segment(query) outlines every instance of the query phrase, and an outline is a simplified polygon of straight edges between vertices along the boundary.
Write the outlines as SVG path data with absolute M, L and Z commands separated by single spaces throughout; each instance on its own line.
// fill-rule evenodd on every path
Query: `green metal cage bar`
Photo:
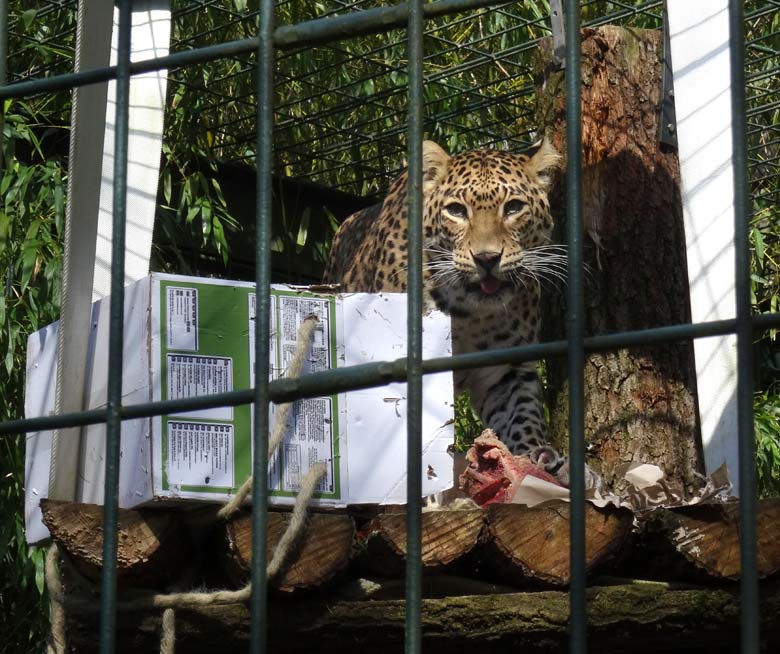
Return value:
M 115 648 L 117 585 L 118 505 L 122 394 L 124 307 L 124 283 L 129 116 L 130 52 L 130 41 L 132 22 L 132 0 L 121 0 L 119 4 L 119 18 L 117 58 L 115 129 L 115 162 L 113 186 L 112 244 L 110 316 L 108 364 L 106 442 L 104 496 L 103 560 L 101 579 L 100 640 L 101 653 L 113 654 Z
M 738 307 L 736 320 L 664 327 L 591 338 L 584 338 L 580 229 L 579 148 L 570 149 L 568 184 L 568 240 L 570 248 L 569 340 L 431 360 L 421 361 L 421 280 L 420 193 L 422 122 L 422 18 L 495 4 L 486 0 L 445 0 L 424 5 L 418 0 L 409 4 L 359 12 L 349 15 L 273 29 L 273 0 L 263 1 L 259 38 L 212 46 L 136 64 L 129 63 L 130 0 L 121 0 L 119 54 L 117 66 L 5 86 L 5 55 L 0 64 L 0 98 L 22 97 L 110 79 L 117 79 L 116 164 L 115 171 L 109 392 L 107 409 L 1 423 L 0 435 L 107 422 L 107 437 L 104 558 L 100 640 L 102 652 L 114 652 L 116 595 L 115 568 L 119 437 L 123 420 L 188 409 L 255 402 L 254 530 L 252 617 L 252 652 L 266 652 L 267 583 L 265 567 L 265 505 L 267 497 L 267 455 L 268 403 L 405 380 L 409 385 L 409 566 L 407 574 L 407 652 L 421 651 L 420 614 L 419 539 L 419 406 L 422 374 L 567 354 L 572 387 L 571 402 L 572 520 L 571 543 L 571 652 L 586 652 L 583 474 L 584 452 L 581 381 L 584 353 L 633 345 L 667 342 L 736 332 L 738 340 L 738 409 L 739 419 L 742 571 L 741 596 L 743 654 L 758 652 L 759 639 L 755 520 L 756 494 L 752 408 L 752 337 L 755 330 L 780 327 L 780 314 L 750 315 L 749 198 L 745 107 L 744 8 L 739 0 L 730 1 L 732 100 L 735 201 L 735 240 Z M 408 21 L 410 63 L 409 141 L 410 199 L 409 349 L 406 359 L 314 374 L 295 380 L 268 381 L 267 375 L 270 271 L 268 250 L 270 218 L 270 159 L 273 146 L 273 66 L 275 50 L 396 29 Z M 129 77 L 138 72 L 196 64 L 253 50 L 258 52 L 257 150 L 258 154 L 256 376 L 255 389 L 201 398 L 123 406 L 121 402 L 123 280 L 128 94 Z M 567 0 L 567 32 L 570 36 L 567 57 L 567 143 L 580 143 L 578 106 L 570 99 L 579 95 L 579 2 Z M 0 29 L 7 26 L 7 0 L 2 0 Z M 7 33 L 3 28 L 0 51 L 5 50 Z
M 570 515 L 570 612 L 569 623 L 570 653 L 585 654 L 587 647 L 585 532 L 585 487 L 584 476 L 585 454 L 584 419 L 584 370 L 585 356 L 584 341 L 585 325 L 584 306 L 582 194 L 581 170 L 582 162 L 580 32 L 580 0 L 567 0 L 565 9 L 566 59 L 565 81 L 566 93 L 566 150 L 567 156 L 566 199 L 568 259 L 567 316 L 567 365 L 569 384 L 569 457 L 571 510 Z
M 320 396 L 329 392 L 340 392 L 378 386 L 406 380 L 406 358 L 308 374 L 297 379 L 278 379 L 270 383 L 270 400 L 277 403 Z M 607 351 L 634 345 L 657 345 L 732 333 L 736 331 L 736 319 L 668 326 L 584 338 L 585 352 Z M 423 374 L 466 369 L 503 363 L 517 363 L 567 355 L 568 341 L 552 341 L 545 343 L 423 360 L 422 364 Z M 253 403 L 253 390 L 239 390 L 213 395 L 126 405 L 121 408 L 122 419 L 127 420 L 222 406 L 234 406 Z M 107 409 L 94 409 L 77 412 L 0 422 L 0 435 L 22 433 L 101 423 L 106 421 Z M 762 331 L 780 327 L 780 312 L 750 316 L 754 331 Z
M 423 228 L 422 224 L 423 204 L 422 190 L 423 174 L 423 159 L 422 155 L 424 98 L 423 93 L 423 0 L 409 0 L 408 39 L 409 82 L 408 117 L 408 201 L 407 345 L 406 370 L 407 392 L 407 487 L 406 524 L 407 531 L 405 651 L 409 654 L 420 654 L 422 647 L 421 619 L 422 549 L 422 301 Z
M 758 592 L 756 519 L 757 503 L 756 458 L 753 411 L 753 332 L 751 322 L 749 221 L 750 205 L 747 159 L 746 116 L 745 104 L 744 9 L 742 0 L 729 0 L 729 8 L 732 141 L 733 145 L 735 267 L 737 360 L 737 417 L 739 456 L 740 531 L 740 559 L 741 565 L 740 586 L 741 642 L 742 654 L 759 654 L 759 596 Z
M 281 26 L 273 31 L 273 40 L 276 48 L 282 50 L 314 45 L 397 29 L 405 26 L 408 20 L 409 12 L 406 3 L 355 13 L 304 22 L 296 25 Z M 161 57 L 130 63 L 129 70 L 131 75 L 204 63 L 218 59 L 250 53 L 259 50 L 258 38 L 247 38 L 192 50 L 178 52 Z M 118 73 L 117 66 L 109 66 L 104 68 L 15 83 L 0 89 L 0 99 L 52 92 L 115 79 Z M 496 0 L 440 0 L 423 5 L 425 18 L 430 18 L 496 4 Z
M 266 651 L 267 637 L 267 559 L 266 548 L 267 526 L 268 481 L 269 404 L 270 330 L 271 311 L 270 304 L 271 264 L 270 258 L 272 195 L 271 167 L 273 143 L 273 90 L 275 49 L 274 38 L 274 0 L 262 0 L 258 37 L 257 96 L 257 147 L 256 250 L 255 375 L 254 406 L 252 513 L 252 549 L 251 578 L 252 590 L 250 604 L 251 625 L 250 632 L 250 651 L 254 654 L 261 654 Z

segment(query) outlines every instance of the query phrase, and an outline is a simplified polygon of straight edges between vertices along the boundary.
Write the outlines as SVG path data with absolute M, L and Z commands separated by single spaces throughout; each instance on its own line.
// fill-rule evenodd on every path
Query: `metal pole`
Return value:
M 758 598 L 756 512 L 757 507 L 756 462 L 753 415 L 753 328 L 751 316 L 749 227 L 750 203 L 748 178 L 745 97 L 744 20 L 744 8 L 742 0 L 732 0 L 729 4 L 731 92 L 734 192 L 737 365 L 737 420 L 739 447 L 740 541 L 741 577 L 741 654 L 756 654 L 759 650 L 759 605 Z
M 103 563 L 101 581 L 100 648 L 101 654 L 112 654 L 115 650 L 116 615 L 116 579 L 118 496 L 120 453 L 122 385 L 123 362 L 124 284 L 128 126 L 129 118 L 130 51 L 132 20 L 132 0 L 120 0 L 119 5 L 119 24 L 118 31 L 115 157 L 113 197 L 111 284 L 107 403 L 107 433 L 104 492 Z
M 272 165 L 273 127 L 274 44 L 273 40 L 274 0 L 263 0 L 260 8 L 258 46 L 257 85 L 257 133 L 256 262 L 255 370 L 253 435 L 252 546 L 251 580 L 252 578 L 250 648 L 251 654 L 264 654 L 267 646 L 267 557 L 266 553 L 268 478 L 270 302 L 271 262 L 270 257 L 272 197 L 271 169 Z
M 422 156 L 424 100 L 423 93 L 423 0 L 409 0 L 408 42 L 409 76 L 408 143 L 408 249 L 407 399 L 408 405 L 407 424 L 407 513 L 406 622 L 406 654 L 418 654 L 421 650 L 421 549 L 422 444 L 421 437 L 422 403 L 422 217 L 423 210 L 422 189 Z
M 584 518 L 584 467 L 585 463 L 584 426 L 584 297 L 582 241 L 583 228 L 582 219 L 581 169 L 582 163 L 580 33 L 580 3 L 575 0 L 567 0 L 565 15 L 566 59 L 567 188 L 568 288 L 567 316 L 568 346 L 570 462 L 570 489 L 571 495 L 570 518 L 570 620 L 569 624 L 570 650 L 571 654 L 584 654 L 587 648 L 586 643 L 587 620 L 586 613 L 585 531 Z
M 4 87 L 7 83 L 7 66 L 8 44 L 8 0 L 0 0 L 0 87 Z M 2 178 L 5 169 L 4 152 L 4 138 L 5 110 L 4 103 L 0 103 L 0 179 Z

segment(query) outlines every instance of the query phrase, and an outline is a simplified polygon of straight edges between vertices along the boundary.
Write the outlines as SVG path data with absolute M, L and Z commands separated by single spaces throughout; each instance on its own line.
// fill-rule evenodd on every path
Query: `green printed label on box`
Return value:
M 229 285 L 196 281 L 160 279 L 160 399 L 178 399 L 251 388 L 255 364 L 255 334 L 256 296 L 252 285 Z M 214 494 L 233 493 L 251 474 L 253 405 L 197 410 L 161 418 L 162 487 L 163 491 Z M 339 395 L 296 401 L 290 412 L 283 441 L 269 462 L 269 493 L 275 496 L 294 496 L 307 470 L 317 462 L 326 462 L 328 470 L 318 489 L 317 498 L 342 499 L 339 447 Z M 336 367 L 336 299 L 331 296 L 320 296 L 313 293 L 271 289 L 270 380 L 283 377 L 297 347 L 297 333 L 301 323 L 311 314 L 318 318 L 301 375 Z M 270 424 L 273 428 L 278 407 L 270 406 Z

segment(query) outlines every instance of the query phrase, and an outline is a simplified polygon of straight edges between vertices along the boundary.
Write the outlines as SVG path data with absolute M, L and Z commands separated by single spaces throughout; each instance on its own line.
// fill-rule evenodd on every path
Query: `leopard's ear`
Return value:
M 534 145 L 527 154 L 529 158 L 526 168 L 531 175 L 535 175 L 545 190 L 549 189 L 552 173 L 556 170 L 560 169 L 562 157 L 546 136 Z
M 444 149 L 434 142 L 426 140 L 422 145 L 423 173 L 423 194 L 425 195 L 431 192 L 444 177 L 450 160 L 450 157 Z

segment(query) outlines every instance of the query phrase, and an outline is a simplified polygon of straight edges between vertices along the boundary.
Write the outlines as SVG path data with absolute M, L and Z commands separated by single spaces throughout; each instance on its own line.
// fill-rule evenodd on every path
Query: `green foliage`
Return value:
M 759 493 L 761 497 L 780 497 L 780 405 L 777 400 L 777 394 L 766 391 L 757 394 L 754 402 L 756 441 L 757 468 Z
M 464 391 L 456 397 L 454 405 L 454 430 L 455 434 L 454 449 L 457 452 L 466 452 L 470 447 L 473 442 L 482 432 L 484 428 L 481 420 L 473 408 L 470 396 L 467 391 Z
M 47 630 L 47 623 L 44 597 L 43 548 L 26 546 L 22 505 L 24 495 L 23 480 L 23 466 L 24 442 L 22 438 L 2 438 L 0 444 L 0 508 L 3 518 L 0 522 L 0 615 L 4 616 L 0 623 L 0 653 L 42 652 Z
M 780 12 L 767 11 L 763 3 L 750 0 L 746 5 L 746 14 L 750 16 L 745 25 L 747 42 L 751 44 L 746 51 L 746 72 L 748 77 L 747 102 L 750 119 L 748 134 L 750 151 L 753 210 L 750 233 L 752 250 L 751 300 L 755 313 L 780 312 L 780 210 L 777 205 L 780 186 L 778 174 L 780 123 L 780 78 L 777 74 L 780 63 Z M 780 363 L 780 330 L 772 329 L 756 335 L 756 380 L 759 391 L 755 396 L 754 411 L 759 489 L 762 496 L 777 496 L 780 492 Z
M 165 230 L 187 226 L 193 235 L 198 235 L 203 248 L 215 250 L 227 267 L 229 258 L 229 248 L 226 230 L 238 230 L 241 226 L 228 210 L 227 203 L 217 178 L 218 156 L 214 149 L 215 141 L 214 132 L 192 117 L 201 114 L 203 94 L 197 92 L 208 82 L 209 72 L 196 67 L 187 69 L 183 74 L 194 79 L 175 88 L 171 96 L 162 151 L 163 157 L 160 181 L 165 202 L 160 208 L 161 227 Z
M 23 415 L 26 345 L 27 335 L 58 318 L 60 301 L 62 254 L 61 241 L 65 208 L 65 191 L 60 162 L 48 158 L 40 137 L 41 117 L 46 116 L 47 105 L 40 103 L 34 107 L 22 102 L 5 103 L 2 156 L 4 167 L 0 181 L 0 270 L 4 271 L 0 296 L 0 420 L 8 420 Z M 38 651 L 42 646 L 47 625 L 43 605 L 43 550 L 25 545 L 23 504 L 24 494 L 24 437 L 0 438 L 0 513 L 4 518 L 0 523 L 0 614 L 14 618 L 0 621 L 0 651 Z
M 751 113 L 751 127 L 748 131 L 752 162 L 751 168 L 753 207 L 751 242 L 753 253 L 752 302 L 757 312 L 777 312 L 780 308 L 780 212 L 777 200 L 780 189 L 777 172 L 780 153 L 777 137 L 780 132 L 780 111 L 777 107 L 780 96 L 780 79 L 777 74 L 780 62 L 780 12 L 760 13 L 746 24 L 746 38 L 754 43 L 747 51 L 748 74 L 753 78 L 747 92 L 748 109 Z M 774 360 L 779 354 L 778 330 L 774 329 L 762 336 L 761 351 L 771 376 L 777 378 L 778 362 Z M 765 387 L 774 380 L 764 379 Z

